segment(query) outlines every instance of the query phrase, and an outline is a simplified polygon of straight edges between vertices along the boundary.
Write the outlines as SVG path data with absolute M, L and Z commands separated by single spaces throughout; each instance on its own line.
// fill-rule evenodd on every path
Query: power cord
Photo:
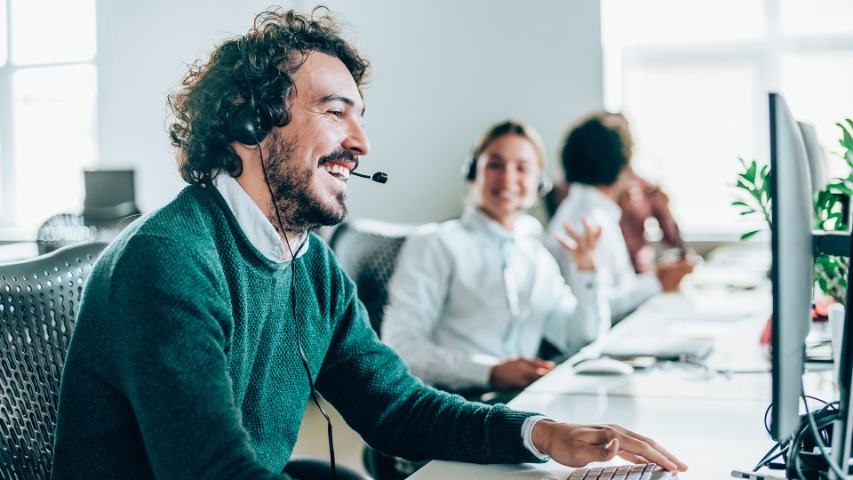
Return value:
M 805 401 L 806 397 L 804 390 L 801 389 L 801 397 L 803 398 L 805 405 L 806 415 L 809 427 L 817 445 L 821 455 L 835 474 L 840 478 L 845 478 L 846 476 L 841 467 L 834 462 L 826 451 L 826 446 L 823 438 L 819 431 L 814 418 Z M 820 410 L 822 411 L 828 407 L 826 407 Z
M 802 446 L 807 442 L 812 441 L 819 451 L 822 458 L 833 472 L 844 478 L 842 469 L 832 461 L 827 451 L 826 443 L 831 442 L 828 429 L 838 415 L 839 409 L 839 402 L 828 403 L 816 397 L 806 395 L 801 390 L 801 395 L 806 413 L 802 415 L 801 422 L 795 433 L 788 441 L 778 442 L 767 452 L 753 469 L 753 473 L 762 467 L 767 466 L 772 469 L 786 470 L 790 476 L 803 480 L 807 478 L 803 471 L 802 457 L 804 453 Z M 766 408 L 764 416 L 764 427 L 770 433 L 768 416 L 773 407 L 772 403 Z M 808 405 L 808 400 L 815 400 L 822 404 L 822 408 L 812 411 Z M 773 461 L 781 457 L 783 458 L 783 463 L 774 463 Z

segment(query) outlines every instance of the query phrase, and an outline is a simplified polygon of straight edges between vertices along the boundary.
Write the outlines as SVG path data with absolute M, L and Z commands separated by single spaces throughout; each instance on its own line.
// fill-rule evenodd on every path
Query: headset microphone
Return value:
M 388 180 L 388 175 L 384 172 L 379 171 L 375 173 L 371 176 L 352 171 L 351 170 L 350 174 L 362 178 L 370 179 L 378 183 L 385 184 Z

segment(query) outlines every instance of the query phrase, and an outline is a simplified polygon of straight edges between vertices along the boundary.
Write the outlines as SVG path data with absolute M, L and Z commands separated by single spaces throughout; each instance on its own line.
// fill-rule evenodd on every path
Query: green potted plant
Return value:
M 843 133 L 839 143 L 843 149 L 841 156 L 850 170 L 847 177 L 833 178 L 824 189 L 814 196 L 814 207 L 815 229 L 826 231 L 838 231 L 846 228 L 848 219 L 844 218 L 845 210 L 845 199 L 853 199 L 853 120 L 847 118 L 844 123 L 837 123 Z M 741 216 L 759 216 L 769 226 L 771 222 L 770 209 L 770 177 L 772 173 L 768 165 L 753 160 L 748 162 L 739 157 L 743 170 L 739 173 L 735 187 L 740 195 L 730 204 L 738 209 Z M 848 258 L 824 255 L 815 259 L 815 278 L 821 290 L 840 303 L 844 303 L 846 297 L 849 262 Z M 741 235 L 741 240 L 745 240 L 759 233 L 762 229 L 752 229 Z

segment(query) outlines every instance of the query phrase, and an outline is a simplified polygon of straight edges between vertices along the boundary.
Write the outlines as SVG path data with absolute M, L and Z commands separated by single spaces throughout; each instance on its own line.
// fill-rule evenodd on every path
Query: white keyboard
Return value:
M 601 467 L 578 469 L 571 473 L 566 480 L 663 480 L 676 479 L 677 475 L 667 471 L 655 464 L 637 464 L 633 465 L 626 465 Z

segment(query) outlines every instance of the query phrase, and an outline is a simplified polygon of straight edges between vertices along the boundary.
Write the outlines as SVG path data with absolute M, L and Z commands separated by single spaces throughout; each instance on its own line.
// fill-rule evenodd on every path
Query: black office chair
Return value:
M 62 213 L 51 216 L 37 229 L 36 242 L 39 255 L 43 255 L 67 246 L 83 242 L 110 242 L 128 225 L 139 216 L 138 211 L 132 210 L 126 204 L 103 209 L 98 212 L 101 217 L 87 217 L 85 212 L 81 214 L 73 213 Z M 137 213 L 126 214 L 130 211 Z
M 96 259 L 106 244 L 102 243 L 82 243 L 25 261 L 0 265 L 0 479 L 23 479 L 48 478 L 50 473 L 60 378 L 84 284 Z
M 399 253 L 408 235 L 415 231 L 416 226 L 394 224 L 370 220 L 355 220 L 339 225 L 334 231 L 329 241 L 340 265 L 356 284 L 359 298 L 365 306 L 373 328 L 379 335 L 388 295 L 387 285 L 394 271 Z
M 416 227 L 369 220 L 354 220 L 338 226 L 329 238 L 329 244 L 335 253 L 339 263 L 344 270 L 356 283 L 358 296 L 367 310 L 372 327 L 379 335 L 388 296 L 387 285 L 394 271 L 399 253 L 408 235 L 412 233 Z M 390 456 L 366 446 L 363 455 L 363 463 L 367 471 L 378 480 L 395 480 L 405 478 L 419 468 L 421 464 Z
M 78 243 L 85 242 L 93 242 L 97 239 L 98 235 L 97 229 L 84 224 L 83 215 L 71 213 L 61 213 L 52 216 L 45 220 L 37 230 L 36 241 L 39 255 L 50 253 L 64 247 Z
M 59 213 L 48 218 L 38 229 L 36 242 L 40 256 L 66 246 L 82 242 L 109 242 L 114 238 L 128 225 L 139 216 L 140 212 L 135 202 L 134 177 L 134 170 L 84 170 L 85 195 L 82 213 Z
M 332 480 L 330 461 L 309 457 L 303 457 L 298 456 L 290 458 L 282 473 L 290 476 L 295 480 Z M 371 478 L 353 469 L 337 463 L 336 468 L 336 476 L 337 480 L 372 480 Z
M 414 233 L 430 231 L 431 225 L 417 226 L 386 223 L 372 220 L 354 220 L 338 226 L 331 235 L 329 243 L 343 269 L 356 283 L 359 298 L 366 307 L 372 327 L 379 335 L 384 315 L 384 310 L 388 300 L 388 283 L 397 265 L 397 258 L 407 238 Z M 366 470 L 378 480 L 399 480 L 407 477 L 419 469 L 426 462 L 414 462 L 384 454 L 367 446 L 363 453 L 363 462 Z M 512 399 L 520 390 L 496 392 L 478 388 L 474 388 L 463 391 L 453 391 L 467 399 L 491 404 L 496 403 L 504 403 Z

